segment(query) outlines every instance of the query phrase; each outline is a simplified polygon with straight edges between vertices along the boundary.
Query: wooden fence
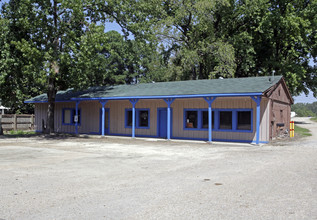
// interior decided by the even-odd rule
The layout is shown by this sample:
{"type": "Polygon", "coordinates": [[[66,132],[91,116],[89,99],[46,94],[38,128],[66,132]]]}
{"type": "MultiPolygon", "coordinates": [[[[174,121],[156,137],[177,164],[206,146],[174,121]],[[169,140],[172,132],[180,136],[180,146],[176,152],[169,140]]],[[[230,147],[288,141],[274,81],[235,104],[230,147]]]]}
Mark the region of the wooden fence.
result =
{"type": "Polygon", "coordinates": [[[34,130],[34,123],[35,119],[34,115],[26,114],[2,114],[4,115],[0,115],[1,119],[2,128],[4,131],[17,130],[34,130]]]}

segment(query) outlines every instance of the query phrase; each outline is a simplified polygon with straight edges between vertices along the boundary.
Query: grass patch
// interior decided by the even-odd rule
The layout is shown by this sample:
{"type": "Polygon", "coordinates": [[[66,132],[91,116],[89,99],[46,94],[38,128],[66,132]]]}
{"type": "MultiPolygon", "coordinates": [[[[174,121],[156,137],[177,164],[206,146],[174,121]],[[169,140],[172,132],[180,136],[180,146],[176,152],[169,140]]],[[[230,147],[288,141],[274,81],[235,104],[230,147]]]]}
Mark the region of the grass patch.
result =
{"type": "Polygon", "coordinates": [[[311,117],[311,120],[317,122],[317,117],[313,117],[312,119],[311,117]]]}
{"type": "Polygon", "coordinates": [[[299,134],[301,136],[312,136],[312,134],[311,134],[309,129],[303,128],[296,125],[295,126],[294,130],[295,128],[295,134],[299,134]]]}
{"type": "Polygon", "coordinates": [[[23,137],[32,136],[36,135],[36,132],[34,131],[28,131],[18,130],[16,131],[12,130],[7,132],[6,133],[5,131],[4,136],[11,137],[23,137]]]}

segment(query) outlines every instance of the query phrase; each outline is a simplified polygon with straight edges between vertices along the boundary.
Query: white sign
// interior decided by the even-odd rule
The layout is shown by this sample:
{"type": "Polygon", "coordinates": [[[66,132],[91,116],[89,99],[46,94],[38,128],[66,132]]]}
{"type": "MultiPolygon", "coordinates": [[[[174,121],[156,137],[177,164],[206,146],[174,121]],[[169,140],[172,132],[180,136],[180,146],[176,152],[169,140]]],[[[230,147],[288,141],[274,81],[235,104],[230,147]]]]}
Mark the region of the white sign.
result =
{"type": "Polygon", "coordinates": [[[75,115],[74,118],[74,122],[78,122],[78,115],[75,115]]]}

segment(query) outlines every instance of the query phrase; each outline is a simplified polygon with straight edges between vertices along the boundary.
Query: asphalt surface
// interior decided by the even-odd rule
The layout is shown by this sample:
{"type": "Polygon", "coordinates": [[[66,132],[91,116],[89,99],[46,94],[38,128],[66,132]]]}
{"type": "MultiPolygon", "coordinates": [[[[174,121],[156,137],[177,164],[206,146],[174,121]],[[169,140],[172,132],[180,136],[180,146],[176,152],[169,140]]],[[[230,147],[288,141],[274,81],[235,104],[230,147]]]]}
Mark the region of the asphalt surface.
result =
{"type": "Polygon", "coordinates": [[[160,219],[317,219],[317,124],[306,118],[296,120],[302,122],[301,126],[309,128],[314,136],[296,140],[276,142],[271,145],[260,146],[236,144],[209,144],[202,142],[159,141],[154,139],[144,140],[125,138],[50,138],[37,137],[27,138],[0,138],[0,219],[160,219]]]}

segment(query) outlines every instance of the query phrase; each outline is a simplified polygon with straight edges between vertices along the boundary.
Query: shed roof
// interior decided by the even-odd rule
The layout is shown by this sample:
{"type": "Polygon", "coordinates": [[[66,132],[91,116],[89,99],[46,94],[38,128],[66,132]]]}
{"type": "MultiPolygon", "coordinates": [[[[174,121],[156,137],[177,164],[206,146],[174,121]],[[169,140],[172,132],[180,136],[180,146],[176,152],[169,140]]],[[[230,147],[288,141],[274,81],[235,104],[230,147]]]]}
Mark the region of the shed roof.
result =
{"type": "MultiPolygon", "coordinates": [[[[240,94],[249,95],[262,94],[276,84],[282,79],[282,76],[276,76],[273,78],[269,76],[262,77],[234,78],[223,79],[201,80],[176,81],[168,82],[148,83],[144,83],[132,85],[124,85],[108,86],[92,87],[82,91],[74,91],[72,88],[65,91],[59,91],[56,96],[56,101],[64,101],[92,99],[117,99],[140,98],[163,98],[172,97],[189,97],[195,95],[198,97],[200,95],[204,96],[208,95],[215,96],[219,95],[223,96],[242,95],[240,94]]],[[[47,94],[42,94],[26,101],[26,103],[47,102],[47,94]]]]}

